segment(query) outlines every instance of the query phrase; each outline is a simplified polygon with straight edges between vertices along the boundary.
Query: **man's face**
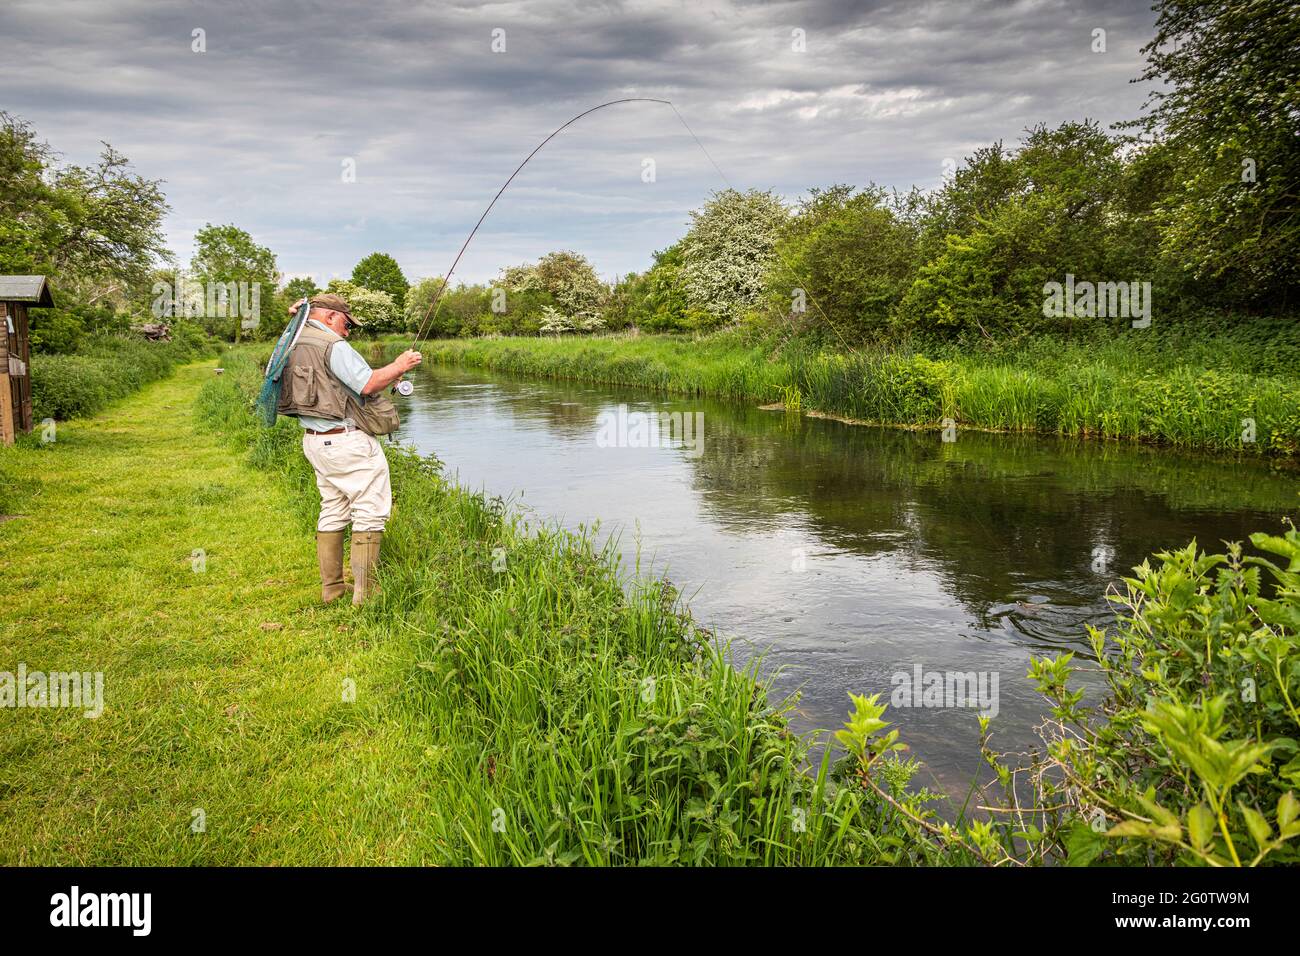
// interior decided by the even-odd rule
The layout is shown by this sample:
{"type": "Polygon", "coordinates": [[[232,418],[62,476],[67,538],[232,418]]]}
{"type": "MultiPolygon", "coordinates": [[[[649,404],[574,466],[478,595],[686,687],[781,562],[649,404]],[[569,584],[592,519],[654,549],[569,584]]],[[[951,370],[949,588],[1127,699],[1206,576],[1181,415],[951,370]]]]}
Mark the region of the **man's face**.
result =
{"type": "Polygon", "coordinates": [[[313,313],[313,317],[324,324],[337,334],[347,338],[350,332],[351,326],[346,314],[333,310],[316,308],[313,313]]]}

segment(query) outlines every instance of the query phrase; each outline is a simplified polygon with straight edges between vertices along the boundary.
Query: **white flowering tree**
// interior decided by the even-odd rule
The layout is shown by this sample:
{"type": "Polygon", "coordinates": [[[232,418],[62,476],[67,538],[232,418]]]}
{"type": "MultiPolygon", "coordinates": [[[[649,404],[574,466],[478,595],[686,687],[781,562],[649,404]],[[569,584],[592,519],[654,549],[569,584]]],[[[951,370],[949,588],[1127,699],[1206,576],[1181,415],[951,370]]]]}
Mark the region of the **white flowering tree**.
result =
{"type": "Polygon", "coordinates": [[[365,325],[366,330],[370,332],[387,332],[400,330],[402,326],[402,315],[391,296],[386,292],[368,289],[345,280],[333,279],[329,283],[326,291],[340,295],[349,303],[353,312],[365,325]]]}
{"type": "Polygon", "coordinates": [[[590,262],[582,255],[569,251],[559,251],[546,254],[536,265],[535,274],[542,287],[550,293],[558,309],[580,321],[598,316],[609,294],[608,290],[600,280],[590,262]]]}
{"type": "Polygon", "coordinates": [[[764,279],[776,258],[774,250],[779,230],[790,214],[778,197],[770,191],[750,190],[744,193],[728,188],[716,193],[701,209],[692,211],[692,226],[682,241],[682,265],[679,273],[690,305],[705,311],[720,325],[738,321],[747,310],[758,303],[764,291],[764,279]]]}
{"type": "Polygon", "coordinates": [[[560,334],[567,332],[574,331],[575,327],[571,319],[551,305],[546,305],[541,308],[539,334],[560,334]]]}

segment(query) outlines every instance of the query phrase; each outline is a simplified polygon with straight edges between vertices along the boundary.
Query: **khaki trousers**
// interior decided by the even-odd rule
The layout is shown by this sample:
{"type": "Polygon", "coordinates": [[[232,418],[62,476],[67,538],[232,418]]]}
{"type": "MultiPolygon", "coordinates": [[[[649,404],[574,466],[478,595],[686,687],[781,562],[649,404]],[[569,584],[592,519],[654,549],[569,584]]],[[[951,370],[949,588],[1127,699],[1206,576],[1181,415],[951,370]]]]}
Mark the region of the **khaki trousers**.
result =
{"type": "Polygon", "coordinates": [[[314,469],[322,501],[317,530],[326,532],[342,530],[351,522],[354,531],[383,531],[392,507],[389,467],[383,450],[378,440],[364,432],[354,429],[344,433],[325,435],[303,434],[303,452],[314,469]]]}

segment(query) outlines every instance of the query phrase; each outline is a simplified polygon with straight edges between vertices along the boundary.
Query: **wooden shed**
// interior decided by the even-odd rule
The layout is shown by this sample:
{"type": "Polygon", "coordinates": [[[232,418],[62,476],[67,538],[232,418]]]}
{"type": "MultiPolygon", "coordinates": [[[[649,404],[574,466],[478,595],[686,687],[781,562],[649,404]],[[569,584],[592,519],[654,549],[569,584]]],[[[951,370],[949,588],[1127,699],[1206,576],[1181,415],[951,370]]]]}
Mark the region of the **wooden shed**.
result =
{"type": "Polygon", "coordinates": [[[28,276],[0,275],[0,317],[4,318],[6,335],[0,337],[0,442],[12,445],[18,432],[31,432],[33,425],[28,308],[54,306],[46,276],[28,276]]]}

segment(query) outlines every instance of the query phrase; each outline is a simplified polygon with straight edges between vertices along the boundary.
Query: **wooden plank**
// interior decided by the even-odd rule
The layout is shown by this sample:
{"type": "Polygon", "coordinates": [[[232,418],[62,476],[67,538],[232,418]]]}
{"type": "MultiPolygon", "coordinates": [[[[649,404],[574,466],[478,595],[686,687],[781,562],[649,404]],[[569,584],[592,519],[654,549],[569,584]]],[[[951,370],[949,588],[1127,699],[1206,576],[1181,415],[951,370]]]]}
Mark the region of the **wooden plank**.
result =
{"type": "MultiPolygon", "coordinates": [[[[8,373],[9,359],[9,336],[7,330],[8,324],[6,320],[4,327],[4,334],[0,334],[0,443],[12,446],[16,437],[16,431],[10,377],[8,373]]],[[[8,304],[0,301],[0,321],[4,321],[8,315],[8,304]]]]}
{"type": "Polygon", "coordinates": [[[33,410],[31,381],[29,372],[30,360],[29,326],[27,306],[20,304],[16,307],[15,329],[18,335],[19,356],[24,368],[24,373],[18,380],[18,393],[16,397],[16,409],[17,427],[24,432],[31,432],[33,428],[33,410]]]}

